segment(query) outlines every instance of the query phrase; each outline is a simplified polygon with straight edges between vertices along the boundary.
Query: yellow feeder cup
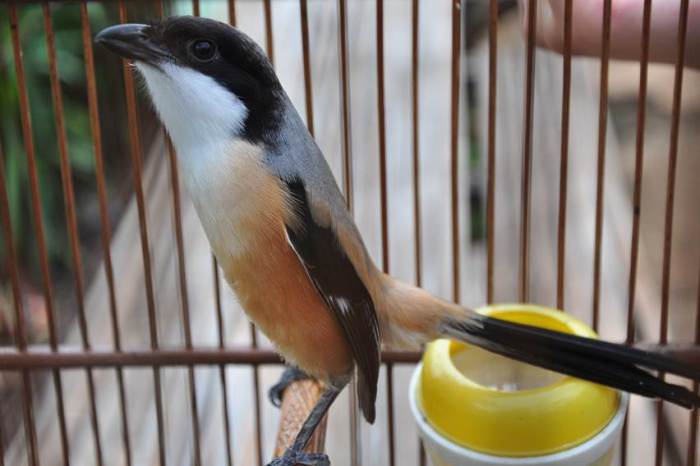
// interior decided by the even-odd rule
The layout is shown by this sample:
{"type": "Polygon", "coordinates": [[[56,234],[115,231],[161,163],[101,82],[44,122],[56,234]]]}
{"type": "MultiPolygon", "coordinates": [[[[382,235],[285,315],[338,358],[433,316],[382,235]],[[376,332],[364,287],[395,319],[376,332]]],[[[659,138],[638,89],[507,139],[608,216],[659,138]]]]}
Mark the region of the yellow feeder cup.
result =
{"type": "MultiPolygon", "coordinates": [[[[442,339],[432,343],[427,347],[422,364],[414,373],[410,392],[411,406],[423,438],[436,466],[489,466],[502,465],[601,466],[609,464],[623,423],[628,396],[609,388],[514,361],[459,342],[442,339]]],[[[514,304],[487,307],[479,310],[482,314],[510,321],[592,338],[597,336],[588,326],[560,311],[539,306],[514,304]]]]}

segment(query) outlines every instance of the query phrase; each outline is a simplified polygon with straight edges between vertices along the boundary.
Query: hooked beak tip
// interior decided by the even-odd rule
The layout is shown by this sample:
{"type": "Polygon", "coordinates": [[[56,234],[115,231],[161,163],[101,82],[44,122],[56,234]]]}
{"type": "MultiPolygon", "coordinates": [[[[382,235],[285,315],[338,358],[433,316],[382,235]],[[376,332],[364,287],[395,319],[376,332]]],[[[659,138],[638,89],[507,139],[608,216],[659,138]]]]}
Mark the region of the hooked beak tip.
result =
{"type": "Polygon", "coordinates": [[[167,57],[167,53],[160,47],[153,42],[148,32],[149,26],[142,24],[119,24],[107,28],[99,32],[95,37],[95,43],[102,45],[114,53],[125,59],[135,60],[153,64],[167,57]]]}
{"type": "Polygon", "coordinates": [[[101,44],[109,44],[116,41],[127,42],[132,41],[139,37],[145,37],[144,31],[148,26],[141,24],[118,24],[105,28],[96,35],[95,42],[101,44]]]}

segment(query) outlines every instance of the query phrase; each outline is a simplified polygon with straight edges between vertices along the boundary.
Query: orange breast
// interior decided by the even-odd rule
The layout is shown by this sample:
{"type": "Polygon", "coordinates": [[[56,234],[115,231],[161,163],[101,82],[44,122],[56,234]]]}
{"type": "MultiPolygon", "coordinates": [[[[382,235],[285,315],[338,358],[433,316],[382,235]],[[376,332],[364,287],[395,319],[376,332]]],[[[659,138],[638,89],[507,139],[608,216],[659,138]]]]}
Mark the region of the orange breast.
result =
{"type": "Polygon", "coordinates": [[[287,244],[282,231],[277,234],[263,233],[258,238],[256,252],[237,257],[224,264],[224,272],[248,315],[278,348],[282,355],[308,373],[323,379],[327,379],[347,374],[352,368],[352,356],[343,331],[308,278],[296,255],[287,244]]]}
{"type": "Polygon", "coordinates": [[[227,280],[234,290],[247,314],[277,347],[282,355],[308,373],[323,379],[347,375],[352,369],[352,355],[344,333],[308,277],[302,264],[287,242],[284,224],[289,211],[287,194],[283,191],[277,178],[269,174],[261,162],[262,151],[253,145],[237,142],[226,150],[228,156],[220,157],[215,167],[199,179],[189,179],[189,190],[212,247],[227,280]]]}
{"type": "Polygon", "coordinates": [[[277,347],[284,358],[296,364],[309,374],[325,379],[347,375],[352,369],[352,355],[344,333],[308,277],[303,266],[287,242],[284,225],[288,214],[288,198],[278,179],[267,171],[262,160],[265,151],[258,146],[237,140],[227,144],[210,157],[200,156],[185,178],[189,191],[213,250],[228,282],[234,290],[247,314],[277,347]]]}

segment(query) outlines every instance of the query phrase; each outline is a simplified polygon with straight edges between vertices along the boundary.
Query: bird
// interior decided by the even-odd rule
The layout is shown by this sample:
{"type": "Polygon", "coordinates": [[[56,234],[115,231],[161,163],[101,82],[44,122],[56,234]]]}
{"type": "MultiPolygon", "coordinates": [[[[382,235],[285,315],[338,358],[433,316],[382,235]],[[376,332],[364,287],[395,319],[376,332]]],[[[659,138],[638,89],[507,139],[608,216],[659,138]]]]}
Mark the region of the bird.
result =
{"type": "Polygon", "coordinates": [[[328,466],[331,460],[325,454],[304,452],[312,434],[338,395],[356,374],[358,403],[367,422],[374,423],[381,348],[417,348],[441,336],[455,339],[513,359],[644,396],[663,399],[688,408],[700,405],[700,397],[684,387],[666,382],[656,371],[700,381],[700,368],[696,360],[691,363],[661,353],[542,329],[489,317],[437,297],[384,273],[376,266],[366,248],[326,160],[282,86],[263,49],[241,30],[213,19],[177,15],[149,24],[117,24],[101,31],[94,41],[132,63],[142,76],[147,93],[174,144],[185,185],[225,279],[247,314],[294,370],[286,372],[279,389],[301,373],[323,382],[325,391],[305,421],[291,447],[267,466],[328,466]]]}

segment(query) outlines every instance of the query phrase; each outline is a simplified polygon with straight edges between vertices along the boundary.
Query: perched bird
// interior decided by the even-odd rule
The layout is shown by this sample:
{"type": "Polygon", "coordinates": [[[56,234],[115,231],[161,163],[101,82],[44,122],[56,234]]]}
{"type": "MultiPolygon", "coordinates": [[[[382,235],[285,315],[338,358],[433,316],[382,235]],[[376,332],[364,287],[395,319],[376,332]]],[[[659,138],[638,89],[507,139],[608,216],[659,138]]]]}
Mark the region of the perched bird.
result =
{"type": "Polygon", "coordinates": [[[657,353],[501,321],[444,301],[381,272],[370,258],[326,161],[285,92],[263,50],[240,30],[207,18],[174,17],[152,25],[124,24],[106,28],[95,40],[122,57],[132,61],[143,76],[154,106],[175,144],[183,178],[214,253],[230,285],[251,320],[270,338],[284,358],[307,374],[326,383],[326,390],[300,431],[292,448],[269,465],[280,466],[331,464],[325,455],[302,452],[320,420],[356,370],[359,402],[366,420],[374,422],[381,345],[397,348],[415,348],[442,335],[467,342],[508,357],[645,396],[657,397],[688,407],[700,405],[698,397],[683,387],[669,384],[646,370],[666,372],[700,380],[700,368],[657,353]]]}

